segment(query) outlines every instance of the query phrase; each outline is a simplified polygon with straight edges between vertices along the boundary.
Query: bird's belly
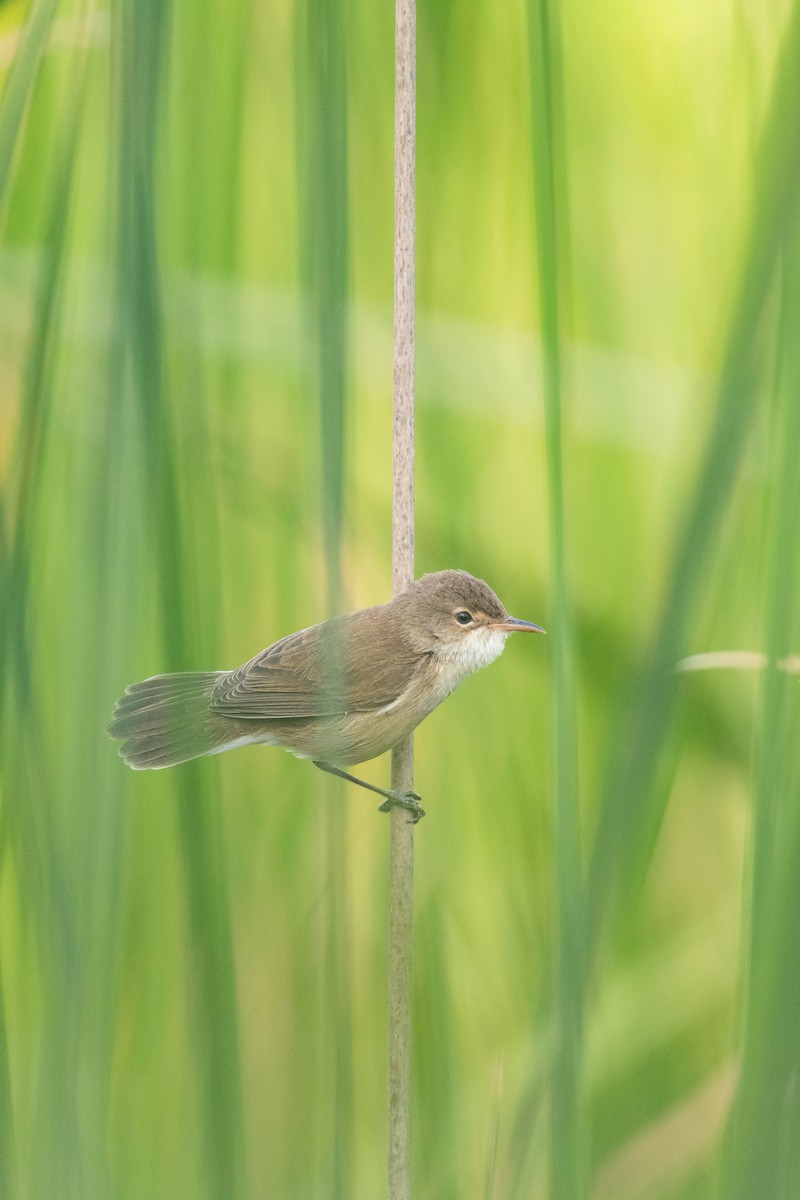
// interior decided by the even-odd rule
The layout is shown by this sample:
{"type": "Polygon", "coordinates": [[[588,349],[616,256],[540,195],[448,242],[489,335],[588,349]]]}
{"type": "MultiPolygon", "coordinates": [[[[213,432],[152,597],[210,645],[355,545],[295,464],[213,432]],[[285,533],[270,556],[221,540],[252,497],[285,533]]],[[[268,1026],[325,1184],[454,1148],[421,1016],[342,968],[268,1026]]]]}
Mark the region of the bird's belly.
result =
{"type": "Polygon", "coordinates": [[[370,760],[384,754],[404,738],[417,722],[410,723],[408,714],[400,712],[382,714],[368,713],[354,713],[337,722],[338,728],[332,731],[330,760],[342,765],[352,765],[370,760]]]}
{"type": "Polygon", "coordinates": [[[282,747],[300,757],[321,760],[344,766],[365,762],[388,751],[406,736],[428,713],[409,710],[408,706],[399,706],[392,710],[381,712],[358,712],[339,717],[330,717],[262,722],[256,740],[282,747]]]}
{"type": "Polygon", "coordinates": [[[299,757],[315,759],[343,766],[354,765],[375,758],[391,749],[404,738],[450,694],[458,681],[457,672],[436,670],[418,676],[405,693],[382,709],[349,713],[341,716],[260,721],[260,741],[281,746],[299,757]]]}

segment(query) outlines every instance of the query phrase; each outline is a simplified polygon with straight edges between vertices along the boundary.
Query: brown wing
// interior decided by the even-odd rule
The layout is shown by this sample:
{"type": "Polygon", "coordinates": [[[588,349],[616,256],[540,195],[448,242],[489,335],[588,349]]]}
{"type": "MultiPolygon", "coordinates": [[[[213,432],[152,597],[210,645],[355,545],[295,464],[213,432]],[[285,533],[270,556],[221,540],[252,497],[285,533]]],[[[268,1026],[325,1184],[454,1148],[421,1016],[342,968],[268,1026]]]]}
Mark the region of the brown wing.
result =
{"type": "Polygon", "coordinates": [[[246,664],[222,678],[211,696],[211,708],[231,717],[262,720],[321,717],[382,708],[396,700],[406,690],[419,663],[419,656],[401,638],[387,604],[332,620],[291,635],[267,648],[246,664]]]}

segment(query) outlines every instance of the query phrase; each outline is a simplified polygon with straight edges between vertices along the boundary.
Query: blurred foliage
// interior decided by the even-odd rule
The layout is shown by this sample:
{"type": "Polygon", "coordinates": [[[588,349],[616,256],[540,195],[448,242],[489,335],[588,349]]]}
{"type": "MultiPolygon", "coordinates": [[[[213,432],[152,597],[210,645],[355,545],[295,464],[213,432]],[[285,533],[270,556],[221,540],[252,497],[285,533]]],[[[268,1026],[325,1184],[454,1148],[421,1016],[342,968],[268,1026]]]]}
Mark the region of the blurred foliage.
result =
{"type": "MultiPolygon", "coordinates": [[[[419,6],[417,571],[460,566],[489,580],[511,611],[552,629],[550,643],[517,643],[427,721],[417,737],[417,784],[430,814],[417,831],[414,1164],[419,1197],[773,1198],[799,1194],[798,681],[780,671],[675,673],[680,657],[703,650],[763,649],[771,663],[797,651],[798,408],[800,16],[789,3],[499,5],[439,2],[419,6]],[[562,773],[577,746],[579,790],[562,773]],[[552,510],[563,466],[563,521],[552,510]]],[[[127,772],[103,732],[114,698],[130,681],[168,669],[231,666],[328,611],[388,599],[390,581],[393,9],[364,2],[207,0],[13,1],[0,5],[0,754],[0,1194],[6,1198],[379,1196],[384,1183],[386,822],[364,792],[341,790],[289,756],[253,747],[156,774],[127,772]]],[[[383,783],[386,762],[363,768],[383,783]]]]}

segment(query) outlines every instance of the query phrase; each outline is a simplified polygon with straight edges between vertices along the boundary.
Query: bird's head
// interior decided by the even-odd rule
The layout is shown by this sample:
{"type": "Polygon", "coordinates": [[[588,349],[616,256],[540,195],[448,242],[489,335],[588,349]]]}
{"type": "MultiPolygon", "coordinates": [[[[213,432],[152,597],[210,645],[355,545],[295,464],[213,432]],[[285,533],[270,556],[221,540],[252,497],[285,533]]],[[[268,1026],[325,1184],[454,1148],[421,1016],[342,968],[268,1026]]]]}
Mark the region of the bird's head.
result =
{"type": "Polygon", "coordinates": [[[461,677],[489,664],[502,653],[508,635],[513,632],[545,632],[539,625],[510,616],[497,596],[485,582],[463,571],[448,570],[426,575],[414,582],[403,595],[403,615],[413,644],[420,652],[433,654],[442,664],[452,664],[452,669],[461,677]]]}

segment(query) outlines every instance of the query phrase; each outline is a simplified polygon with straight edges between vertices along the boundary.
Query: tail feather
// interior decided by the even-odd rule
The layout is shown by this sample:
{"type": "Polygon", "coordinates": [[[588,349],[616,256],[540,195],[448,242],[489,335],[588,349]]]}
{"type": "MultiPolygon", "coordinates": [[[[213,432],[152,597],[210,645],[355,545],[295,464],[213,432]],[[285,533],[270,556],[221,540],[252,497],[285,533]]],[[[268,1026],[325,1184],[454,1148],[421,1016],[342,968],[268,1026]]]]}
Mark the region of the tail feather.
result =
{"type": "Polygon", "coordinates": [[[229,719],[211,711],[209,701],[215,686],[225,672],[206,672],[156,676],[130,686],[117,702],[107,731],[112,738],[124,739],[118,753],[133,769],[158,769],[173,765],[217,751],[236,738],[236,732],[229,719]]]}

